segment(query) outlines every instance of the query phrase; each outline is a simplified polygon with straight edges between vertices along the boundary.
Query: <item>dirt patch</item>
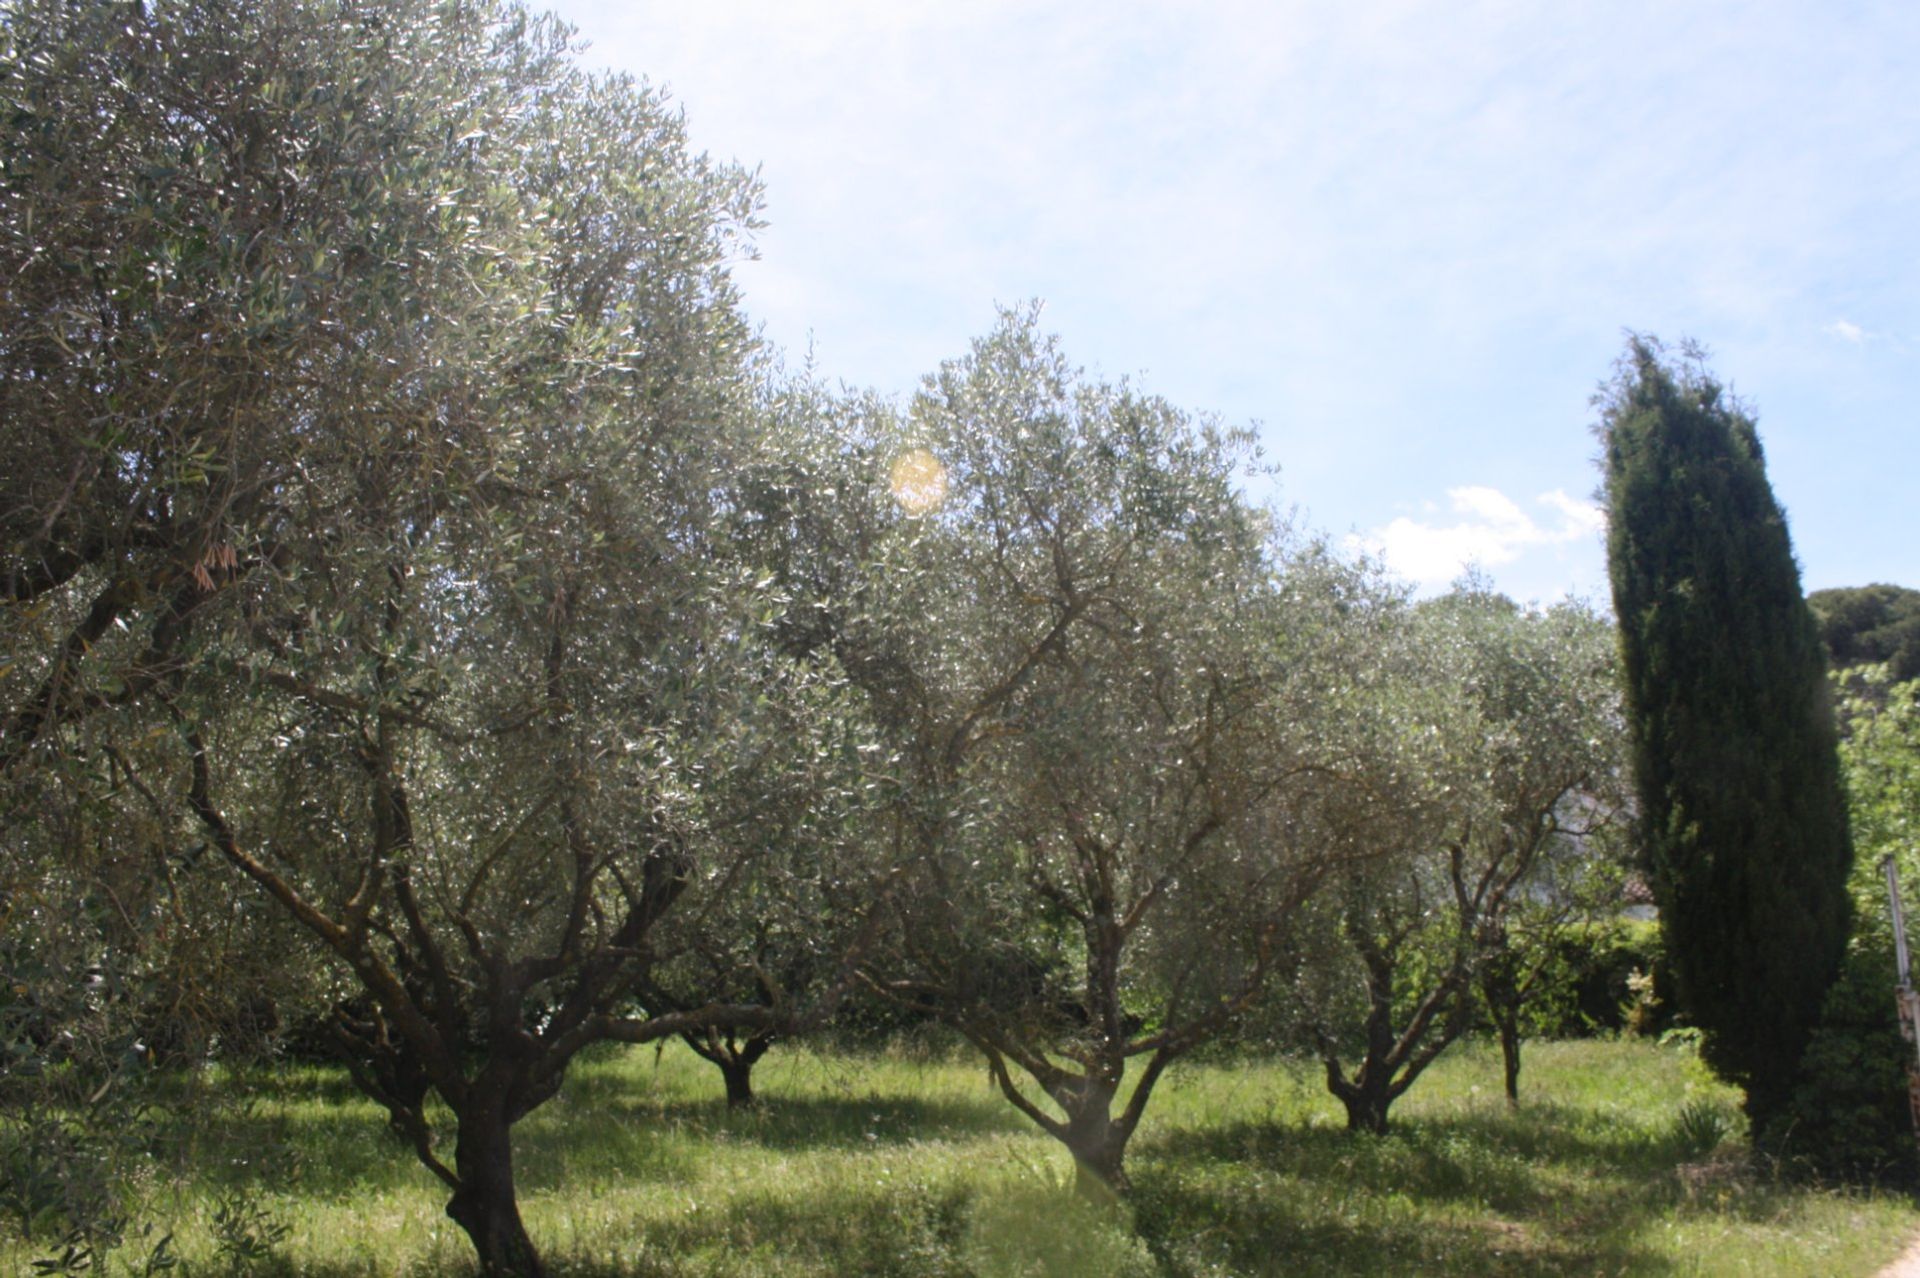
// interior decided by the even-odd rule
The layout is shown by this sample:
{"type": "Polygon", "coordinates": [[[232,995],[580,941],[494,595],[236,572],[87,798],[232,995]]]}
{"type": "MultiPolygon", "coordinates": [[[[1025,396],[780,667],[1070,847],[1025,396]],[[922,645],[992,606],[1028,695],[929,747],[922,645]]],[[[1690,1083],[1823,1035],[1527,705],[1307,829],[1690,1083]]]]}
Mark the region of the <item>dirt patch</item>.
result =
{"type": "Polygon", "coordinates": [[[1876,1278],[1920,1278],[1920,1237],[1916,1237],[1901,1256],[1877,1273],[1876,1278]]]}

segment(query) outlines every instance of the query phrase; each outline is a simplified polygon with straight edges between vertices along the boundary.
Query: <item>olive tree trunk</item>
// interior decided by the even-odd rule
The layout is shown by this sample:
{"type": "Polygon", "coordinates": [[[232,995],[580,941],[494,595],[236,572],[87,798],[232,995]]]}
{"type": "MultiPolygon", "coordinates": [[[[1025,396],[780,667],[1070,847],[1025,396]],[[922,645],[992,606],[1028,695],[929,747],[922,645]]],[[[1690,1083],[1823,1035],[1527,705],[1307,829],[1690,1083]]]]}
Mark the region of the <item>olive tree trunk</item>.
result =
{"type": "Polygon", "coordinates": [[[488,1278],[545,1278],[546,1271],[525,1229],[518,1210],[514,1178],[510,1124],[499,1105],[481,1105],[457,1117],[455,1171],[459,1182],[446,1208],[447,1215],[467,1233],[477,1253],[481,1274],[488,1278]]]}

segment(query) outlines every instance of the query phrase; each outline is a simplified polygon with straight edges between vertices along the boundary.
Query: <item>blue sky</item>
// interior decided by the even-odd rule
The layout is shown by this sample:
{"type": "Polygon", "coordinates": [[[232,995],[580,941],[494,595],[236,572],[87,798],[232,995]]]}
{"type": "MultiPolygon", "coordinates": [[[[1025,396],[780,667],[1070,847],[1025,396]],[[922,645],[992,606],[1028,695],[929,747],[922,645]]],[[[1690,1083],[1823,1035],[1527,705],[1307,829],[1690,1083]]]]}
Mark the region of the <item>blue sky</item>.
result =
{"type": "Polygon", "coordinates": [[[1920,455],[1920,4],[1534,0],[1134,3],[1129,0],[702,0],[702,4],[568,0],[557,8],[590,44],[586,61],[641,74],[684,105],[696,146],[761,169],[768,195],[760,259],[738,269],[749,307],[773,341],[844,381],[901,393],[992,323],[995,304],[1038,298],[1076,361],[1234,423],[1256,423],[1281,479],[1271,496],[1331,535],[1374,548],[1423,589],[1439,589],[1470,558],[1518,598],[1605,597],[1588,401],[1631,329],[1707,343],[1715,370],[1754,406],[1809,589],[1882,580],[1920,587],[1914,494],[1920,455]]]}

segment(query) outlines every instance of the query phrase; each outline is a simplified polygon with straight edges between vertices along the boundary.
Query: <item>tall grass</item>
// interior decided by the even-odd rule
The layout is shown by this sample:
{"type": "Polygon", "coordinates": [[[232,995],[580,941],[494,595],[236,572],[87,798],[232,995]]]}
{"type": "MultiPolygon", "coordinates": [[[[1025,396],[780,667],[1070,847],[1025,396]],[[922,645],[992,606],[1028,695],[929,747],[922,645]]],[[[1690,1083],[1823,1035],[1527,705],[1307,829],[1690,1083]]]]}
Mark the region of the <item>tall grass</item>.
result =
{"type": "MultiPolygon", "coordinates": [[[[516,1148],[527,1225],[559,1274],[595,1278],[840,1275],[1197,1275],[1872,1274],[1920,1224],[1920,1211],[1901,1198],[1781,1185],[1746,1168],[1734,1099],[1686,1054],[1641,1043],[1584,1042],[1531,1047],[1523,1108],[1510,1113],[1500,1093],[1498,1055],[1472,1046],[1442,1061],[1395,1110],[1396,1130],[1385,1137],[1351,1137],[1314,1071],[1284,1062],[1218,1062],[1179,1070],[1163,1085],[1130,1158],[1136,1193],[1126,1206],[1101,1211],[1076,1200],[1066,1156],[1003,1103],[973,1059],[948,1052],[848,1055],[782,1048],[759,1067],[760,1110],[727,1111],[714,1069],[680,1049],[607,1050],[582,1061],[561,1096],[521,1125],[516,1148]]],[[[336,1072],[292,1067],[220,1082],[224,1100],[193,1127],[192,1147],[167,1154],[170,1173],[146,1178],[129,1210],[157,1231],[121,1249],[108,1272],[134,1272],[163,1230],[192,1274],[437,1275],[470,1273],[466,1239],[442,1214],[444,1194],[336,1072]]],[[[0,1242],[0,1272],[23,1272],[38,1250],[0,1242]]]]}

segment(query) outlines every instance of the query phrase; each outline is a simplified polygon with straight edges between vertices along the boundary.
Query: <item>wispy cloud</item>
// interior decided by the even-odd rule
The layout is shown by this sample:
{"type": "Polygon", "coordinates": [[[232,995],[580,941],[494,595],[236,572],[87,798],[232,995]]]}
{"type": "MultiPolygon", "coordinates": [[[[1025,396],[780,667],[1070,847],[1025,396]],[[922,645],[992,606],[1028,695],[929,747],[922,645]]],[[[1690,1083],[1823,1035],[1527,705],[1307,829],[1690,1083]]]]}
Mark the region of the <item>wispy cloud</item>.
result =
{"type": "Polygon", "coordinates": [[[1857,344],[1862,343],[1868,336],[1867,331],[1860,326],[1845,319],[1837,319],[1822,330],[1849,343],[1857,344]]]}
{"type": "Polygon", "coordinates": [[[1382,559],[1390,569],[1424,589],[1442,588],[1470,567],[1489,567],[1512,564],[1529,551],[1590,541],[1604,528],[1604,516],[1599,508],[1556,489],[1536,497],[1534,505],[1554,512],[1543,523],[1497,489],[1483,486],[1463,486],[1447,491],[1450,519],[1435,510],[1426,518],[1399,517],[1382,528],[1350,537],[1350,544],[1382,559]]]}

